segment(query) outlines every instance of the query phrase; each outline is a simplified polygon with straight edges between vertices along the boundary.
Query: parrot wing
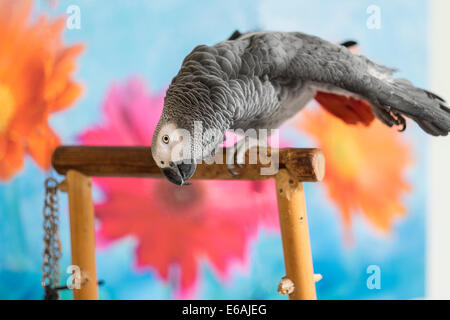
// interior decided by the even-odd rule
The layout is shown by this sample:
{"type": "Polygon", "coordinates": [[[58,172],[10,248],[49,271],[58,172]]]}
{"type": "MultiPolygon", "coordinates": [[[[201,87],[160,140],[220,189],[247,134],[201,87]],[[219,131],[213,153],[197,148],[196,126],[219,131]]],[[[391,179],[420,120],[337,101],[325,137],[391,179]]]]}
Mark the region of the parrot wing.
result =
{"type": "Polygon", "coordinates": [[[392,77],[395,70],[379,65],[360,55],[356,55],[342,45],[334,44],[317,37],[297,32],[284,33],[280,32],[250,32],[240,36],[234,41],[241,42],[241,57],[239,73],[258,77],[262,79],[268,78],[275,88],[293,88],[300,82],[313,86],[317,93],[316,97],[324,106],[327,110],[340,117],[349,123],[369,123],[373,117],[369,111],[368,105],[373,115],[389,126],[405,124],[404,116],[411,118],[426,132],[433,135],[447,135],[450,130],[450,109],[444,101],[436,95],[414,86],[407,80],[392,77]],[[343,95],[335,92],[349,93],[343,95]]]}
{"type": "MultiPolygon", "coordinates": [[[[318,91],[315,97],[315,99],[322,107],[335,116],[338,117],[348,124],[354,124],[361,123],[367,126],[372,122],[375,117],[371,109],[370,104],[363,100],[350,96],[318,91]]],[[[347,48],[348,48],[352,51],[358,43],[352,39],[339,44],[347,48]]],[[[439,100],[442,104],[446,103],[444,99],[433,93],[422,89],[430,98],[439,100]]]]}
{"type": "MultiPolygon", "coordinates": [[[[370,105],[365,101],[348,96],[318,91],[316,95],[315,99],[322,107],[335,116],[338,117],[348,124],[354,124],[361,123],[367,126],[373,121],[375,117],[371,110],[370,105]]],[[[339,44],[352,50],[358,43],[352,39],[339,44]]]]}

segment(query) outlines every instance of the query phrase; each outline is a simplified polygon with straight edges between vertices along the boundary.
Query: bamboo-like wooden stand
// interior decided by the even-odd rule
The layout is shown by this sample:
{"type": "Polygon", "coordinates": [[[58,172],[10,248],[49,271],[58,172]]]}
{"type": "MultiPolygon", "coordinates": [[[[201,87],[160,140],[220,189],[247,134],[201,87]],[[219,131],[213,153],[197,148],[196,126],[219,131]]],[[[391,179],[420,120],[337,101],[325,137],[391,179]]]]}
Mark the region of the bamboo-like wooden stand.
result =
{"type": "Polygon", "coordinates": [[[66,180],[69,203],[70,228],[71,240],[72,264],[79,267],[80,272],[78,281],[81,287],[73,290],[75,300],[94,300],[98,299],[97,281],[95,257],[95,241],[94,218],[94,209],[92,199],[92,185],[91,178],[77,171],[69,170],[66,176],[66,180]]]}
{"type": "MultiPolygon", "coordinates": [[[[272,175],[260,175],[261,169],[270,165],[261,163],[249,164],[248,157],[238,176],[231,175],[227,170],[225,164],[203,164],[199,165],[192,179],[247,180],[262,180],[275,177],[286,274],[280,283],[279,293],[288,294],[290,299],[316,299],[316,292],[303,187],[302,182],[306,181],[313,182],[323,180],[325,163],[322,152],[318,149],[269,149],[267,155],[277,159],[279,170],[272,175]]],[[[72,264],[80,267],[82,276],[81,288],[74,290],[74,299],[98,299],[97,280],[95,258],[94,212],[92,199],[91,176],[137,177],[162,178],[162,174],[153,160],[149,147],[98,147],[65,146],[55,149],[51,163],[57,172],[67,176],[59,188],[68,193],[70,218],[72,264]]]]}
{"type": "Polygon", "coordinates": [[[287,170],[283,169],[276,175],[276,181],[277,195],[279,210],[280,225],[283,247],[285,261],[286,277],[292,281],[294,286],[292,293],[290,293],[290,299],[297,300],[311,300],[316,299],[316,294],[312,258],[309,236],[304,193],[302,183],[292,177],[287,170]]]}

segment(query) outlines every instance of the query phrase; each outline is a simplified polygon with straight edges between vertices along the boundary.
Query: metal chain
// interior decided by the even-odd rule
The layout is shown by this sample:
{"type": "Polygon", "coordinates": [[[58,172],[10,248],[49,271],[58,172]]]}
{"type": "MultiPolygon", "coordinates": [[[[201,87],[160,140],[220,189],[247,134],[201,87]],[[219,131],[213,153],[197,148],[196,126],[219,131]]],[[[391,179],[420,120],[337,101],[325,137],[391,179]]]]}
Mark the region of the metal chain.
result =
{"type": "Polygon", "coordinates": [[[45,198],[43,211],[44,247],[43,255],[44,261],[42,267],[43,276],[42,277],[42,285],[45,290],[45,295],[44,299],[57,300],[59,295],[56,289],[59,283],[59,260],[62,254],[59,232],[59,212],[58,189],[58,183],[55,178],[50,177],[45,180],[45,198]]]}

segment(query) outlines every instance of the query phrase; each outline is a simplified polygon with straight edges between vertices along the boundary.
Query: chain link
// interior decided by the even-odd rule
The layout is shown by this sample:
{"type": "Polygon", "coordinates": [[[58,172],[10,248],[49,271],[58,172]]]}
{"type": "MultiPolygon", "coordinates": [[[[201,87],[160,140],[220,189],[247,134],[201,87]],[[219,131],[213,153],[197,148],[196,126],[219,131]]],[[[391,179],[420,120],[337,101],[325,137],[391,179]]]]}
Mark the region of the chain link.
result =
{"type": "Polygon", "coordinates": [[[45,180],[45,198],[43,212],[44,246],[42,272],[43,272],[42,281],[42,285],[45,289],[46,293],[46,298],[52,298],[57,299],[58,295],[55,289],[59,283],[59,260],[62,254],[59,232],[59,212],[58,189],[58,183],[55,178],[50,177],[45,180]]]}

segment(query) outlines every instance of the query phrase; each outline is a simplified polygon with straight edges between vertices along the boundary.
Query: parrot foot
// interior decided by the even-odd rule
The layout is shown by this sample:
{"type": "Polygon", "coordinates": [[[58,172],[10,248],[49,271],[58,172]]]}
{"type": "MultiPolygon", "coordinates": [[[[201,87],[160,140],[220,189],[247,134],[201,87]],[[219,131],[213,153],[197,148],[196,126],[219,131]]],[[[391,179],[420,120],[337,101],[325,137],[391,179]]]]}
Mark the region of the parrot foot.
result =
{"type": "Polygon", "coordinates": [[[231,165],[227,164],[227,169],[230,174],[234,176],[238,176],[240,173],[235,171],[234,169],[234,165],[231,165]]]}
{"type": "Polygon", "coordinates": [[[246,136],[240,140],[233,146],[227,148],[226,153],[226,163],[227,169],[230,174],[237,177],[240,173],[235,171],[235,167],[242,169],[245,162],[245,155],[247,151],[256,146],[258,146],[258,139],[246,136]]]}
{"type": "Polygon", "coordinates": [[[388,107],[388,111],[393,119],[394,124],[402,127],[397,131],[402,132],[406,130],[406,121],[404,117],[399,113],[392,111],[390,107],[388,107]]]}

